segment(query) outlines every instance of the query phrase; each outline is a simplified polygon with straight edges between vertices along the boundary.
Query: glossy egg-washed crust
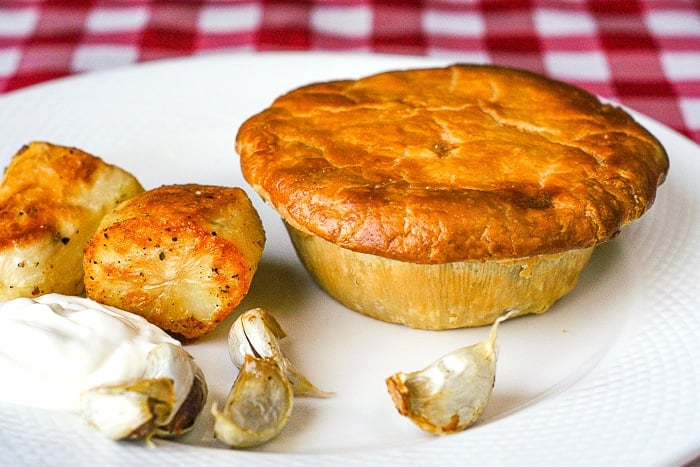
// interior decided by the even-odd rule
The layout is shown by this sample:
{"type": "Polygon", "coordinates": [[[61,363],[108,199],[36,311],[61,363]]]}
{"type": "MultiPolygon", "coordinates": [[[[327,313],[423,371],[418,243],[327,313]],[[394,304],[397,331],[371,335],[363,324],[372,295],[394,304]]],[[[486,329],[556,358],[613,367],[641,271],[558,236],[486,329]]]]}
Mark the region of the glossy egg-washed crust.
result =
{"type": "Polygon", "coordinates": [[[443,68],[387,72],[360,79],[311,84],[279,97],[271,106],[243,123],[237,136],[237,148],[244,177],[264,199],[271,203],[290,225],[348,249],[399,260],[422,263],[519,258],[594,246],[615,236],[623,226],[640,217],[654,201],[657,187],[666,178],[668,158],[661,144],[622,109],[600,102],[596,97],[573,86],[522,70],[486,65],[455,65],[443,68]]]}

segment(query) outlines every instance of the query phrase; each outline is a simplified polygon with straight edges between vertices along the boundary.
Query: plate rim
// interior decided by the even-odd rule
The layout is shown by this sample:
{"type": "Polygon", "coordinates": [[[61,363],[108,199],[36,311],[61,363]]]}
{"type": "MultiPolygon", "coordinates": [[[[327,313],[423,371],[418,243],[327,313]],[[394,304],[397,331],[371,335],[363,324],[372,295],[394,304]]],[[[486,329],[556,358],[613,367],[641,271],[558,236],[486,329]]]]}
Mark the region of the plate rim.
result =
{"type": "MultiPolygon", "coordinates": [[[[416,63],[423,62],[429,66],[456,62],[455,57],[443,58],[403,55],[381,54],[370,54],[358,52],[335,53],[321,52],[224,52],[194,56],[163,59],[73,75],[19,89],[0,95],[0,106],[9,100],[24,99],[27,94],[53,92],[64,85],[69,87],[79,85],[82,80],[97,80],[104,74],[132,74],[136,69],[140,73],[148,73],[152,69],[177,67],[182,63],[192,66],[202,63],[246,59],[264,60],[295,59],[302,57],[309,60],[315,56],[332,57],[336,60],[345,60],[350,61],[371,58],[378,61],[387,60],[393,63],[416,63]]],[[[333,454],[301,453],[242,453],[242,457],[251,462],[277,460],[282,456],[286,459],[290,455],[299,460],[340,460],[344,461],[355,460],[363,462],[378,461],[388,456],[396,460],[408,452],[404,448],[397,450],[385,449],[377,456],[375,452],[333,454]]],[[[682,145],[688,145],[689,151],[700,155],[700,146],[689,138],[664,124],[633,110],[626,108],[636,117],[656,129],[652,133],[663,142],[669,138],[680,141],[682,145]],[[660,137],[655,131],[659,131],[664,134],[660,137]]],[[[174,443],[165,443],[179,445],[179,458],[194,456],[198,460],[205,457],[212,461],[225,460],[231,453],[224,454],[220,457],[226,450],[198,447],[174,443]],[[208,454],[202,453],[203,448],[208,454]],[[208,451],[217,453],[211,455],[208,451]]],[[[431,441],[408,451],[416,455],[415,459],[424,462],[435,459],[435,450],[443,450],[447,447],[457,449],[455,438],[437,440],[441,443],[431,441]],[[441,444],[440,448],[432,449],[436,444],[441,444]]],[[[700,454],[700,435],[695,447],[687,446],[684,452],[676,451],[674,461],[686,461],[700,454]]],[[[165,450],[158,450],[161,452],[152,458],[167,458],[169,454],[162,454],[165,450]]],[[[488,425],[472,428],[481,431],[489,431],[488,425]]],[[[673,172],[674,158],[687,156],[673,156],[669,155],[673,172]]],[[[522,412],[528,412],[535,409],[526,407],[522,412]]],[[[551,401],[558,400],[561,395],[557,395],[551,401]]]]}

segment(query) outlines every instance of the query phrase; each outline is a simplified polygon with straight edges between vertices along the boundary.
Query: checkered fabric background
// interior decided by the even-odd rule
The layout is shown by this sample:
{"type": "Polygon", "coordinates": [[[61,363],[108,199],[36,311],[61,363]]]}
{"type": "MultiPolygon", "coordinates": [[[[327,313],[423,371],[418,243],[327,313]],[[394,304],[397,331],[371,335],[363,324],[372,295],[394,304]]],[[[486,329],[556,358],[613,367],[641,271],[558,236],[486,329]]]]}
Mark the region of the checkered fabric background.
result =
{"type": "Polygon", "coordinates": [[[421,1],[373,0],[176,1],[34,0],[0,2],[0,93],[63,76],[151,60],[219,51],[320,50],[357,51],[452,57],[457,61],[488,62],[522,67],[576,84],[600,95],[613,98],[668,125],[700,143],[700,0],[560,0],[556,1],[518,0],[425,0],[421,1]]]}

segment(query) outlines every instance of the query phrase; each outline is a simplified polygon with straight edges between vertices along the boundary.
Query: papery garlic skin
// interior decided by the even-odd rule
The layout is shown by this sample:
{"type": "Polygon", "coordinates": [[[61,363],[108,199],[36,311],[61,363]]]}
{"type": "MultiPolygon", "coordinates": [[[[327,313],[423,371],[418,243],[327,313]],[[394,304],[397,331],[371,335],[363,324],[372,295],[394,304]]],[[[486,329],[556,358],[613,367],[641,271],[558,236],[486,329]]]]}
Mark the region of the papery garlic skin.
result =
{"type": "Polygon", "coordinates": [[[280,339],[287,336],[275,318],[260,308],[253,308],[241,314],[234,322],[229,330],[228,339],[229,355],[236,368],[241,368],[246,360],[246,355],[262,358],[270,358],[283,365],[284,358],[279,343],[280,339]]]}
{"type": "Polygon", "coordinates": [[[235,448],[246,448],[260,445],[277,436],[287,423],[291,415],[294,395],[291,383],[274,359],[254,357],[247,354],[225,403],[221,411],[215,403],[210,410],[215,420],[214,430],[216,438],[228,446],[235,448]]]}
{"type": "Polygon", "coordinates": [[[151,350],[147,356],[145,369],[141,379],[169,378],[173,383],[173,388],[175,400],[173,405],[171,414],[166,421],[170,421],[180,408],[186,399],[190,391],[195,378],[195,374],[199,368],[195,365],[191,356],[180,347],[169,345],[158,345],[151,350]]]}
{"type": "Polygon", "coordinates": [[[167,344],[159,344],[148,354],[146,369],[143,376],[143,380],[166,378],[173,382],[173,392],[175,399],[171,409],[171,414],[152,432],[157,436],[166,437],[179,436],[191,430],[195,421],[206,403],[208,395],[208,386],[203,372],[189,353],[180,347],[167,344]]]}
{"type": "Polygon", "coordinates": [[[456,351],[444,356],[422,370],[408,374],[400,372],[393,375],[386,381],[391,396],[400,413],[409,417],[423,430],[437,434],[445,434],[462,430],[474,423],[481,415],[490,399],[495,378],[495,353],[488,343],[481,343],[456,351]]]}
{"type": "Polygon", "coordinates": [[[144,373],[138,378],[123,384],[99,386],[86,390],[82,395],[81,415],[88,424],[115,440],[160,437],[175,437],[190,431],[206,402],[208,389],[202,371],[195,363],[190,354],[180,347],[167,343],[162,343],[153,348],[148,354],[144,373]]]}
{"type": "Polygon", "coordinates": [[[287,335],[276,319],[261,308],[255,308],[242,313],[232,324],[228,336],[228,345],[230,358],[239,372],[221,411],[215,403],[211,411],[215,421],[214,430],[217,439],[231,447],[242,448],[257,446],[266,442],[278,435],[289,420],[295,395],[307,395],[326,398],[332,394],[318,389],[302,374],[293,365],[283,354],[278,341],[287,335]]]}
{"type": "Polygon", "coordinates": [[[149,380],[141,380],[131,384],[121,385],[101,386],[90,389],[83,394],[81,411],[83,419],[92,427],[114,440],[129,439],[135,439],[154,435],[158,426],[171,416],[175,400],[172,380],[164,378],[149,380]]]}
{"type": "Polygon", "coordinates": [[[490,401],[495,380],[497,356],[496,338],[499,324],[504,320],[516,315],[518,311],[512,311],[497,319],[491,327],[489,337],[476,344],[458,349],[443,356],[421,370],[409,373],[398,372],[386,379],[387,389],[399,413],[409,418],[424,431],[435,434],[450,434],[466,429],[477,421],[490,401]]]}
{"type": "Polygon", "coordinates": [[[159,343],[180,344],[166,333],[139,316],[80,297],[57,294],[48,294],[34,298],[19,298],[0,303],[0,369],[5,383],[0,385],[0,400],[12,403],[71,412],[79,412],[81,393],[90,387],[123,383],[139,377],[145,370],[146,356],[159,343]]]}
{"type": "Polygon", "coordinates": [[[331,397],[332,393],[320,390],[309,381],[292,363],[282,352],[279,341],[287,335],[273,316],[260,308],[255,308],[242,313],[234,322],[229,331],[228,338],[229,355],[235,366],[240,369],[245,362],[247,356],[272,359],[278,364],[283,373],[287,375],[292,384],[296,396],[331,397]]]}

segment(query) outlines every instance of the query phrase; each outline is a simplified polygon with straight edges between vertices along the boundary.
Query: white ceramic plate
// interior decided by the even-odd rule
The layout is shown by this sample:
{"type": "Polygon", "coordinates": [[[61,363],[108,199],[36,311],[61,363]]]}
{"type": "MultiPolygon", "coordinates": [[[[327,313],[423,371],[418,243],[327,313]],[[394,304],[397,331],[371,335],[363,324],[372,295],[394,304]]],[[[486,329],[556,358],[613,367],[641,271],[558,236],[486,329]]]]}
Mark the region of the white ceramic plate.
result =
{"type": "MultiPolygon", "coordinates": [[[[0,98],[0,159],[4,165],[23,143],[38,139],[79,147],[133,172],[146,187],[188,182],[246,187],[263,219],[268,237],[266,251],[250,292],[238,310],[261,306],[276,315],[289,335],[283,344],[291,360],[321,388],[337,392],[332,399],[297,399],[291,421],[277,439],[258,450],[232,451],[214,441],[208,405],[194,432],[177,441],[156,440],[151,448],[141,443],[111,443],[75,416],[0,404],[0,452],[7,465],[143,463],[221,465],[232,463],[326,465],[351,464],[598,465],[613,464],[638,465],[678,464],[700,454],[700,201],[700,147],[643,115],[638,117],[665,145],[671,157],[671,172],[650,212],[611,242],[598,249],[576,290],[543,315],[505,322],[500,331],[500,356],[494,396],[481,423],[464,432],[439,439],[426,434],[397,413],[385,389],[384,379],[396,371],[416,371],[444,353],[486,338],[487,328],[437,332],[421,331],[375,321],[343,308],[318,289],[300,266],[276,212],[262,203],[242,179],[233,145],[237,128],[245,118],[263,109],[279,94],[310,81],[356,77],[383,70],[441,63],[418,58],[331,54],[239,54],[168,61],[70,78],[23,90],[0,98]]],[[[211,335],[188,347],[205,371],[210,387],[210,401],[223,401],[236,374],[225,349],[225,337],[233,315],[211,335]]]]}

